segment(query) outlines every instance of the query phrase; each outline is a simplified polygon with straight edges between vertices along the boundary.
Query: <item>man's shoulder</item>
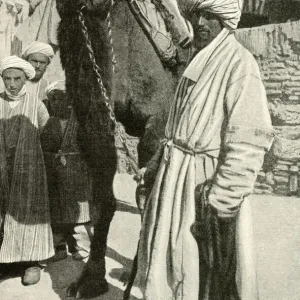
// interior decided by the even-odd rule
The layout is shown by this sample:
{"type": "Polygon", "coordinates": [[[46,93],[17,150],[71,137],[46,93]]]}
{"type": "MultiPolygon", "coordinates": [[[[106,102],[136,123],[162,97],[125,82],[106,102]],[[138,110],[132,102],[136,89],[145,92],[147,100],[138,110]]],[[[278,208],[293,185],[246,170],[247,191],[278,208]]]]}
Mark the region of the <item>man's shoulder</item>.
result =
{"type": "Polygon", "coordinates": [[[258,64],[252,53],[247,49],[234,37],[235,41],[235,61],[233,70],[237,73],[241,73],[240,76],[252,75],[257,77],[260,78],[260,72],[258,64]]]}
{"type": "Polygon", "coordinates": [[[51,82],[43,78],[41,78],[40,81],[42,84],[48,84],[51,82]]]}
{"type": "Polygon", "coordinates": [[[230,47],[232,47],[234,49],[234,53],[235,59],[237,62],[242,64],[251,63],[257,64],[255,59],[251,52],[242,45],[237,39],[234,33],[230,35],[229,34],[230,47]]]}
{"type": "Polygon", "coordinates": [[[34,81],[30,80],[26,81],[26,84],[31,85],[48,85],[50,82],[43,78],[42,78],[38,81],[34,81]]]}
{"type": "Polygon", "coordinates": [[[237,40],[238,49],[238,53],[240,56],[243,62],[248,63],[252,63],[257,64],[257,63],[252,53],[246,48],[238,41],[237,40]]]}
{"type": "Polygon", "coordinates": [[[43,78],[41,78],[40,81],[40,89],[41,87],[44,91],[46,88],[50,83],[51,82],[43,78]]]}

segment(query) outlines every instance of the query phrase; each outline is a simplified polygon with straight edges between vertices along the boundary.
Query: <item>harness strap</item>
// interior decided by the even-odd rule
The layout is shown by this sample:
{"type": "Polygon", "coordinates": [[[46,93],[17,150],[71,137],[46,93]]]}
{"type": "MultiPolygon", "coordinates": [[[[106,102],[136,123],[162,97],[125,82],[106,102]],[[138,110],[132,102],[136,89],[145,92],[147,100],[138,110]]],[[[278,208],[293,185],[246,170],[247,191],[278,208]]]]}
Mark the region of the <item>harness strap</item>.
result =
{"type": "MultiPolygon", "coordinates": [[[[163,65],[167,67],[171,68],[179,64],[178,57],[178,52],[176,47],[172,40],[171,36],[167,31],[163,32],[160,28],[156,28],[150,21],[146,14],[142,10],[138,0],[127,0],[130,9],[139,24],[158,55],[163,65]]],[[[163,17],[162,13],[158,9],[158,12],[163,20],[166,27],[166,21],[163,17]]]]}

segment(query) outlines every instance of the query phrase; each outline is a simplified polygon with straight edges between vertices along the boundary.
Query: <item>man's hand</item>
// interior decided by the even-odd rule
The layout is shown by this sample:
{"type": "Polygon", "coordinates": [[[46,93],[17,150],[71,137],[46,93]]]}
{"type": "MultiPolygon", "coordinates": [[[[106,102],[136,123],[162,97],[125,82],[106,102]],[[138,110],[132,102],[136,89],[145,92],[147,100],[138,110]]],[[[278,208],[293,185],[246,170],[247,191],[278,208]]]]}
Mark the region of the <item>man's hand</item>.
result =
{"type": "Polygon", "coordinates": [[[146,168],[146,167],[139,169],[133,178],[138,184],[142,184],[144,180],[144,175],[147,169],[146,168]]]}
{"type": "Polygon", "coordinates": [[[204,183],[198,185],[195,190],[196,213],[196,219],[195,221],[191,227],[191,231],[196,240],[199,241],[199,239],[204,239],[208,236],[206,231],[208,228],[208,224],[210,224],[211,210],[211,208],[208,203],[208,194],[211,186],[211,182],[212,181],[208,180],[204,183]]]}

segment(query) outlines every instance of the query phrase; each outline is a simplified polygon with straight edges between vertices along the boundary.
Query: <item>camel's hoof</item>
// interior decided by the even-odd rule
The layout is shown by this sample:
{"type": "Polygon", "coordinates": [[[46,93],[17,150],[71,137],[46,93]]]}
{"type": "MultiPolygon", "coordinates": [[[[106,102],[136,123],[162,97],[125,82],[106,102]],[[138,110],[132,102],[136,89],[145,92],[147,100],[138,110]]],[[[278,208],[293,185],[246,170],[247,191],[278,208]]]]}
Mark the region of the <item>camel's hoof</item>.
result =
{"type": "Polygon", "coordinates": [[[73,283],[68,287],[67,292],[67,297],[75,297],[76,299],[80,299],[84,298],[87,299],[96,297],[106,293],[108,290],[108,284],[106,280],[104,279],[100,280],[100,281],[92,277],[86,277],[82,279],[81,279],[77,282],[73,283]]]}
{"type": "Polygon", "coordinates": [[[131,275],[130,271],[126,271],[128,272],[123,272],[119,279],[119,281],[123,283],[125,287],[126,284],[127,285],[130,279],[130,275],[131,275]]]}

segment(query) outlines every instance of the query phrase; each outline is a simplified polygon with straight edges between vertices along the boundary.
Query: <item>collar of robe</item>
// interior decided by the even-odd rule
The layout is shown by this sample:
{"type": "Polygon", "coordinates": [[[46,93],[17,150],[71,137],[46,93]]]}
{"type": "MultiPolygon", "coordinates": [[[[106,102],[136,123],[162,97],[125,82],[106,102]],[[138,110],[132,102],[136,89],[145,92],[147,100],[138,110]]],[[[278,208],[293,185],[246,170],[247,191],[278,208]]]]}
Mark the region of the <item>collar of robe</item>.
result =
{"type": "Polygon", "coordinates": [[[196,54],[186,69],[183,74],[183,77],[185,77],[195,82],[197,82],[201,74],[212,54],[216,49],[227,37],[232,31],[226,28],[223,28],[221,32],[216,36],[212,42],[196,54]]]}
{"type": "Polygon", "coordinates": [[[23,100],[27,92],[26,85],[24,85],[17,95],[13,95],[6,89],[5,88],[5,92],[8,98],[8,100],[13,101],[18,101],[23,100]]]}

